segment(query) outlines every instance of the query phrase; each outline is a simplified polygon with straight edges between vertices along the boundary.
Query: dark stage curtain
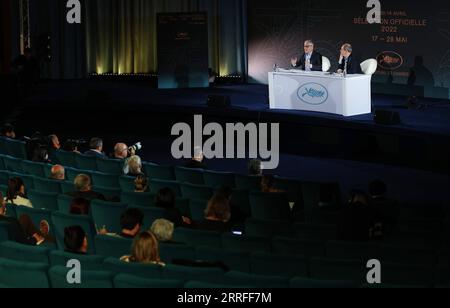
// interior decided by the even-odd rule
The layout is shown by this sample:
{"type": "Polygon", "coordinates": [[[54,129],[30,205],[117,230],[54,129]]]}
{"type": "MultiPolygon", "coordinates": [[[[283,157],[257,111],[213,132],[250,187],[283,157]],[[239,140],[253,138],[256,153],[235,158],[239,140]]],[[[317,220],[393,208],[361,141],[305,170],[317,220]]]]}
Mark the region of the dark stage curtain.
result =
{"type": "Polygon", "coordinates": [[[107,73],[148,73],[157,72],[156,31],[156,14],[166,12],[181,12],[204,11],[208,13],[209,29],[209,53],[210,67],[219,75],[238,74],[246,74],[247,68],[247,19],[246,0],[105,0],[85,0],[87,67],[88,72],[107,73]]]}
{"type": "Polygon", "coordinates": [[[11,22],[10,18],[11,14],[10,1],[0,1],[0,74],[8,74],[11,60],[11,39],[10,35],[11,27],[11,22]]]}

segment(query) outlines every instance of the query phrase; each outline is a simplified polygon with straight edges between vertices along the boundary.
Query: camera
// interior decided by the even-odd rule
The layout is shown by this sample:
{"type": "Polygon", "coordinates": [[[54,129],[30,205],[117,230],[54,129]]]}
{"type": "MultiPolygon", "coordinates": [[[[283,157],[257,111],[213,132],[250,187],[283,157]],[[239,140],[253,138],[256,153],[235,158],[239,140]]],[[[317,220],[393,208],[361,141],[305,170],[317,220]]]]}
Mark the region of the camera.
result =
{"type": "Polygon", "coordinates": [[[130,152],[133,151],[135,152],[142,149],[142,146],[141,142],[137,142],[137,143],[129,147],[129,150],[130,152]]]}
{"type": "Polygon", "coordinates": [[[82,139],[68,139],[66,142],[74,144],[78,146],[80,146],[87,143],[87,141],[82,139]]]}

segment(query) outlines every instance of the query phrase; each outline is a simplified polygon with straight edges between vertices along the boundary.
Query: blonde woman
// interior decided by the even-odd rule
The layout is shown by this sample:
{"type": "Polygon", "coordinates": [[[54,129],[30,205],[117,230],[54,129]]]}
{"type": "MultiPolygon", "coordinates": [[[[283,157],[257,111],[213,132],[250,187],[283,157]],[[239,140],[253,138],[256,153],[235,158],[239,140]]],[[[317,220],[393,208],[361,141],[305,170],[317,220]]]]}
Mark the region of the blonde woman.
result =
{"type": "Polygon", "coordinates": [[[128,176],[134,176],[143,175],[142,168],[142,162],[140,157],[136,155],[132,156],[128,159],[128,176]]]}
{"type": "Polygon", "coordinates": [[[131,250],[131,255],[122,257],[121,261],[132,263],[154,264],[162,266],[165,266],[165,263],[161,261],[159,254],[159,248],[158,241],[154,234],[150,232],[142,232],[134,239],[131,250]]]}

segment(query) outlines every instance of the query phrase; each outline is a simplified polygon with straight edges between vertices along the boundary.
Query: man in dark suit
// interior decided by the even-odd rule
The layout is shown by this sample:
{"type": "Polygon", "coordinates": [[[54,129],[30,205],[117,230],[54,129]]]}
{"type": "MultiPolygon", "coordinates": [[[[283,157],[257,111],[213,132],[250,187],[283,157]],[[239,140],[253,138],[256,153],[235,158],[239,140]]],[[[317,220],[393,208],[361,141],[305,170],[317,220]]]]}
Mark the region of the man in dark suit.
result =
{"type": "Polygon", "coordinates": [[[106,199],[104,195],[100,193],[96,192],[92,190],[91,181],[90,177],[87,175],[83,174],[79,174],[75,179],[74,181],[74,185],[75,191],[66,193],[66,194],[75,198],[82,198],[86,199],[90,201],[96,199],[104,201],[106,201],[106,199]]]}
{"type": "Polygon", "coordinates": [[[361,65],[360,67],[360,62],[357,58],[353,56],[352,51],[353,53],[353,49],[351,44],[346,43],[341,47],[340,52],[340,56],[338,69],[337,73],[344,73],[344,71],[348,74],[362,74],[361,65]]]}
{"type": "Polygon", "coordinates": [[[91,139],[89,145],[90,149],[84,153],[84,155],[93,157],[102,158],[106,158],[106,156],[103,152],[103,140],[99,138],[95,138],[95,137],[91,139]]]}
{"type": "Polygon", "coordinates": [[[298,68],[302,70],[309,71],[322,71],[322,55],[314,50],[314,44],[312,40],[306,40],[304,43],[304,53],[300,59],[296,58],[291,59],[291,63],[294,68],[298,68]]]}

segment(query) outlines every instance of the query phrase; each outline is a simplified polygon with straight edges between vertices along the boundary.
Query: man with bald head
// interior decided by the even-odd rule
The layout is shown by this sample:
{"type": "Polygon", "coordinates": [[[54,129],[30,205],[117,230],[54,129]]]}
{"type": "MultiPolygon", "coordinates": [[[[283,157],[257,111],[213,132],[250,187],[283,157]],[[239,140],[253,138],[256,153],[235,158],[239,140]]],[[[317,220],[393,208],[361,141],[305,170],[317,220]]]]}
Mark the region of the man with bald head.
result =
{"type": "Polygon", "coordinates": [[[65,179],[65,170],[63,166],[61,165],[56,165],[51,168],[51,173],[50,178],[55,180],[64,181],[65,179]]]}
{"type": "Polygon", "coordinates": [[[133,148],[129,148],[125,143],[117,143],[114,148],[114,157],[115,159],[124,160],[124,164],[123,169],[124,174],[128,174],[129,170],[128,161],[130,157],[135,155],[135,151],[133,148]]]}
{"type": "Polygon", "coordinates": [[[314,50],[314,42],[311,40],[306,40],[304,43],[304,52],[301,58],[292,58],[291,63],[294,68],[298,68],[305,71],[322,71],[322,55],[314,50]]]}

